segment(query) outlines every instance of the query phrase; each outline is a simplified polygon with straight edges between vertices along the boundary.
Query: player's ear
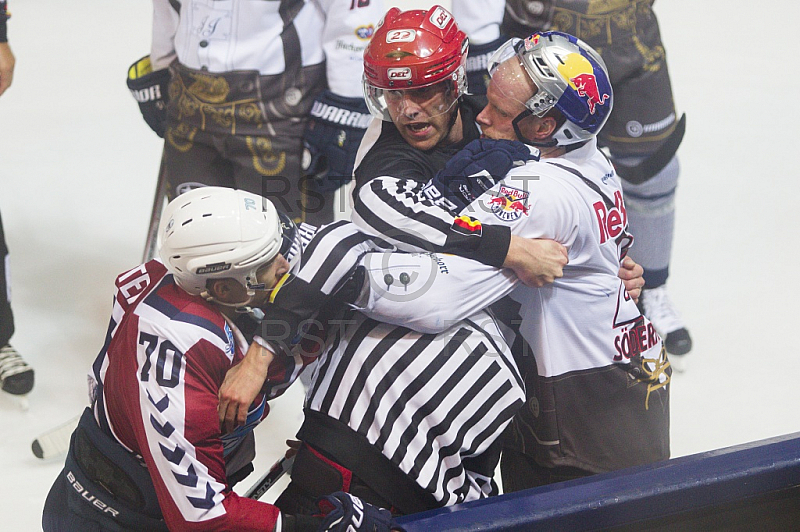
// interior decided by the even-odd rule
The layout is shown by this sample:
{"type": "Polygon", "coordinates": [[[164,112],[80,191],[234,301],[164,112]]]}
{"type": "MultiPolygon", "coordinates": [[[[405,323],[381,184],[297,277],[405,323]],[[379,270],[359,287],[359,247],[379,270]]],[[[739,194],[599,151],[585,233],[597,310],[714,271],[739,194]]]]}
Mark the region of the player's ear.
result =
{"type": "Polygon", "coordinates": [[[221,278],[223,279],[211,279],[207,281],[206,287],[209,293],[216,301],[227,301],[231,296],[232,289],[229,282],[236,282],[232,279],[221,278]]]}
{"type": "Polygon", "coordinates": [[[545,116],[528,122],[533,122],[533,123],[530,139],[537,141],[546,141],[556,132],[557,126],[557,119],[551,116],[545,116]]]}
{"type": "Polygon", "coordinates": [[[520,130],[526,138],[536,142],[543,142],[549,139],[555,132],[558,126],[557,119],[551,116],[538,117],[531,115],[519,122],[520,130]]]}

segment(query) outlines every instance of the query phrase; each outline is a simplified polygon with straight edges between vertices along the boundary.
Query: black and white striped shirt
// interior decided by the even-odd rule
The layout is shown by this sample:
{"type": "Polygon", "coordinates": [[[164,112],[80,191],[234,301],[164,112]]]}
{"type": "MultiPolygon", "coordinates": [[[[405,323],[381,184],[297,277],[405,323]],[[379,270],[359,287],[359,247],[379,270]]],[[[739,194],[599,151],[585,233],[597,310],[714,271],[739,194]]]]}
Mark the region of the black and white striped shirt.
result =
{"type": "Polygon", "coordinates": [[[422,334],[403,327],[381,323],[354,312],[343,320],[315,369],[306,399],[306,408],[336,419],[365,438],[396,466],[434,496],[441,505],[449,505],[498,494],[492,476],[498,456],[498,438],[524,401],[525,393],[521,377],[496,324],[489,314],[481,312],[439,334],[422,334]]]}
{"type": "MultiPolygon", "coordinates": [[[[405,327],[376,321],[353,310],[333,319],[324,319],[329,337],[315,368],[306,399],[306,408],[336,420],[363,437],[385,457],[443,506],[476,499],[498,493],[492,478],[499,456],[499,436],[523,403],[525,396],[523,381],[498,325],[489,313],[481,311],[438,334],[424,334],[405,327]]],[[[335,222],[316,231],[310,226],[300,226],[305,245],[302,266],[294,279],[279,290],[274,301],[283,309],[289,309],[298,321],[309,318],[358,266],[366,252],[391,248],[385,241],[364,234],[349,222],[335,222]]]]}

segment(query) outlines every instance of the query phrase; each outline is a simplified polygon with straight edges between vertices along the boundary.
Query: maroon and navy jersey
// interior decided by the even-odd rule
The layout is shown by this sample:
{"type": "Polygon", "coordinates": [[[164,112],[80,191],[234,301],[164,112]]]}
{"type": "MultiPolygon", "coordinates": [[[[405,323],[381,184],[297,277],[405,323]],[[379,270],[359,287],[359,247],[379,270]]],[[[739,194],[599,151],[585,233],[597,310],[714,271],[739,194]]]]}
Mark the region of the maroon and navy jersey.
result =
{"type": "Polygon", "coordinates": [[[228,487],[226,479],[226,457],[235,452],[249,431],[268,414],[266,396],[261,394],[250,408],[247,426],[228,436],[221,433],[217,412],[219,388],[228,369],[243,357],[247,344],[238,329],[202,297],[190,295],[177,285],[162,263],[154,259],[117,277],[113,309],[105,344],[94,363],[90,377],[90,392],[98,424],[125,447],[142,458],[151,475],[166,522],[173,530],[265,530],[280,529],[280,515],[277,507],[239,496],[228,487]]]}

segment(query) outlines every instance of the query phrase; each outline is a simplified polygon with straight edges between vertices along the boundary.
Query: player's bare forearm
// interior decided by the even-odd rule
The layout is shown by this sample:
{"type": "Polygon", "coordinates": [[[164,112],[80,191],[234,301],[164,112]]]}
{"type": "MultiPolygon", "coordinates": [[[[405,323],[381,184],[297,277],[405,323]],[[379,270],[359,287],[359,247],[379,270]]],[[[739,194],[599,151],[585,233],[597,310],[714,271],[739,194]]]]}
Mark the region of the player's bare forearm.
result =
{"type": "Polygon", "coordinates": [[[642,266],[637,263],[631,258],[626,256],[622,261],[618,275],[623,282],[628,293],[634,301],[638,303],[638,299],[645,284],[643,276],[644,271],[642,266]]]}
{"type": "Polygon", "coordinates": [[[232,431],[237,427],[245,424],[248,409],[262,388],[273,356],[272,352],[254,341],[249,348],[244,359],[238,364],[229,369],[219,390],[219,401],[218,412],[221,429],[225,433],[232,431]]]}
{"type": "Polygon", "coordinates": [[[563,269],[568,263],[568,254],[566,248],[561,244],[553,240],[524,238],[512,235],[508,253],[503,266],[513,270],[521,282],[528,286],[535,287],[541,287],[553,282],[563,276],[563,269]]]}

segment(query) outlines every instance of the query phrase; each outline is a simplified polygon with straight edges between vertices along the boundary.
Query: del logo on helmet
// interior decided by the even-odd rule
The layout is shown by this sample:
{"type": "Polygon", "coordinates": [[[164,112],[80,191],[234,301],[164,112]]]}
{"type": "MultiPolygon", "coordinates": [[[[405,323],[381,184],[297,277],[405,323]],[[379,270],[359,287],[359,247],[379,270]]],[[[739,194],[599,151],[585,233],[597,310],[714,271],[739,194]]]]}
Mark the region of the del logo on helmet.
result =
{"type": "Polygon", "coordinates": [[[412,78],[410,67],[404,67],[402,68],[391,68],[387,70],[387,75],[389,79],[394,80],[407,80],[412,78]]]}
{"type": "Polygon", "coordinates": [[[448,24],[452,18],[449,12],[442,8],[437,6],[437,7],[432,13],[429,18],[430,22],[438,28],[443,30],[448,24]]]}

